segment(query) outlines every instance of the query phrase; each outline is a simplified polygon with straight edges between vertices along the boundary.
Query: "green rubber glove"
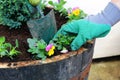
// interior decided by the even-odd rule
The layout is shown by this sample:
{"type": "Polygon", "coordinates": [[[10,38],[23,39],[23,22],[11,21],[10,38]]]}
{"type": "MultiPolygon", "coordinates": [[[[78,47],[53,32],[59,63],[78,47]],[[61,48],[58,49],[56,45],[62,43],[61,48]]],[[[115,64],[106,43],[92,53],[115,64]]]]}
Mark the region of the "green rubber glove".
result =
{"type": "Polygon", "coordinates": [[[71,45],[70,45],[72,50],[76,50],[80,48],[87,40],[92,40],[92,39],[106,36],[109,32],[111,28],[111,26],[106,24],[100,24],[94,23],[84,19],[80,19],[82,20],[76,20],[63,25],[59,31],[58,31],[54,37],[55,38],[60,34],[66,34],[73,33],[77,34],[76,38],[72,41],[71,45]]]}

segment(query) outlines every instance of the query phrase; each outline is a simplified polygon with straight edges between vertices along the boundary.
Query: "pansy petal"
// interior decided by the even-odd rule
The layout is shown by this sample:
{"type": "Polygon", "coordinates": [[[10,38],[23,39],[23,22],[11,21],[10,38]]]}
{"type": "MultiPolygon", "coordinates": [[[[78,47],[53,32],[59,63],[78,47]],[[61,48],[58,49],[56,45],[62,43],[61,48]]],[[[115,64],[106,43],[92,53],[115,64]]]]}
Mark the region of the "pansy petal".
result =
{"type": "Polygon", "coordinates": [[[46,51],[48,51],[52,48],[53,44],[49,44],[48,46],[47,44],[46,51]]]}

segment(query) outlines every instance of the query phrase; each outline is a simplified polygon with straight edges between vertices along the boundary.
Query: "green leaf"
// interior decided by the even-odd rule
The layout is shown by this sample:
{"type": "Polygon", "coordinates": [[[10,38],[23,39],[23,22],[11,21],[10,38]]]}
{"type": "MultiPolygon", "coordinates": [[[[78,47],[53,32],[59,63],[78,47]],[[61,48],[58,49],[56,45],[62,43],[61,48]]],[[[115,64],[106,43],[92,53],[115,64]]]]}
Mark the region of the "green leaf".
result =
{"type": "Polygon", "coordinates": [[[8,51],[7,50],[3,50],[5,51],[0,52],[0,57],[6,56],[8,51]]]}
{"type": "Polygon", "coordinates": [[[46,45],[46,44],[39,42],[38,41],[37,45],[39,49],[45,49],[46,45]]]}
{"type": "Polygon", "coordinates": [[[4,43],[5,41],[5,37],[0,37],[0,44],[4,43]]]}
{"type": "Polygon", "coordinates": [[[30,48],[34,47],[35,46],[36,46],[37,39],[36,38],[30,39],[32,38],[28,38],[27,41],[29,45],[30,48]]]}
{"type": "Polygon", "coordinates": [[[62,50],[63,46],[62,48],[62,45],[57,45],[57,49],[60,50],[62,50]]]}
{"type": "Polygon", "coordinates": [[[4,47],[7,48],[9,47],[10,48],[13,46],[9,43],[4,43],[4,47]]]}
{"type": "Polygon", "coordinates": [[[53,6],[54,5],[53,1],[49,1],[48,3],[53,6]]]}
{"type": "Polygon", "coordinates": [[[17,55],[21,52],[15,49],[17,48],[14,47],[10,50],[9,55],[11,57],[17,55]]]}
{"type": "Polygon", "coordinates": [[[37,53],[37,57],[40,58],[45,59],[46,57],[43,51],[41,51],[38,55],[37,53]]]}
{"type": "Polygon", "coordinates": [[[20,47],[19,46],[17,38],[15,42],[16,46],[16,47],[20,47]]]}
{"type": "Polygon", "coordinates": [[[30,53],[35,54],[39,52],[39,49],[35,48],[37,47],[33,47],[29,49],[28,48],[28,52],[32,52],[30,53]]]}
{"type": "Polygon", "coordinates": [[[38,41],[37,45],[39,49],[45,49],[47,45],[47,43],[42,39],[39,41],[38,41]]]}

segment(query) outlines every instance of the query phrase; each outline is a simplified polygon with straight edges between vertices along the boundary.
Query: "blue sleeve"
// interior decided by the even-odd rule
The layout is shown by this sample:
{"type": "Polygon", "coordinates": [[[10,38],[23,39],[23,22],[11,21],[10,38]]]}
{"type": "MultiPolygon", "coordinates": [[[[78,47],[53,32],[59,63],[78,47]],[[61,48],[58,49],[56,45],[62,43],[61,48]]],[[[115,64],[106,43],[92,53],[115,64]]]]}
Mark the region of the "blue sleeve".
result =
{"type": "Polygon", "coordinates": [[[111,26],[112,26],[118,22],[119,20],[120,22],[120,9],[114,4],[110,2],[108,4],[102,12],[97,14],[98,15],[91,15],[86,17],[85,19],[86,19],[93,22],[103,24],[107,24],[111,26]]]}

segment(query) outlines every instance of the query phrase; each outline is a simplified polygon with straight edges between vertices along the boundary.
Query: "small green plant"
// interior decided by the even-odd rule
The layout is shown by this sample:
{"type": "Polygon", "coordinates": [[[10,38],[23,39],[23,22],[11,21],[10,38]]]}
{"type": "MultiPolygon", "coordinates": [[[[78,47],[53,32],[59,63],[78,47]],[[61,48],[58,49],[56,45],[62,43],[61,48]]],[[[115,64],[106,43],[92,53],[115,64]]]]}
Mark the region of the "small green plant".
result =
{"type": "Polygon", "coordinates": [[[12,57],[19,54],[21,52],[15,49],[19,47],[17,38],[15,42],[16,45],[14,47],[11,45],[10,47],[9,56],[12,60],[12,57]]]}
{"type": "Polygon", "coordinates": [[[49,3],[48,1],[49,5],[51,5],[54,9],[54,10],[59,12],[60,14],[61,15],[66,16],[67,14],[67,10],[68,9],[64,8],[64,6],[66,3],[66,1],[62,0],[58,0],[58,2],[49,1],[49,3]]]}
{"type": "Polygon", "coordinates": [[[53,39],[51,43],[55,43],[54,44],[58,51],[59,49],[60,51],[64,49],[67,49],[67,47],[71,48],[69,47],[71,43],[75,37],[76,36],[72,34],[66,35],[59,34],[57,38],[53,39]]]}
{"type": "Polygon", "coordinates": [[[30,39],[32,38],[28,38],[27,41],[29,45],[29,47],[28,52],[32,53],[36,59],[42,59],[42,60],[46,59],[47,51],[46,53],[45,49],[47,45],[44,40],[40,39],[42,40],[37,40],[36,38],[30,39]]]}
{"type": "Polygon", "coordinates": [[[15,56],[19,54],[20,52],[17,50],[15,49],[18,48],[18,40],[16,40],[16,46],[12,46],[12,44],[6,42],[5,37],[0,37],[0,57],[2,57],[6,56],[12,59],[13,59],[13,56],[15,56]]]}

